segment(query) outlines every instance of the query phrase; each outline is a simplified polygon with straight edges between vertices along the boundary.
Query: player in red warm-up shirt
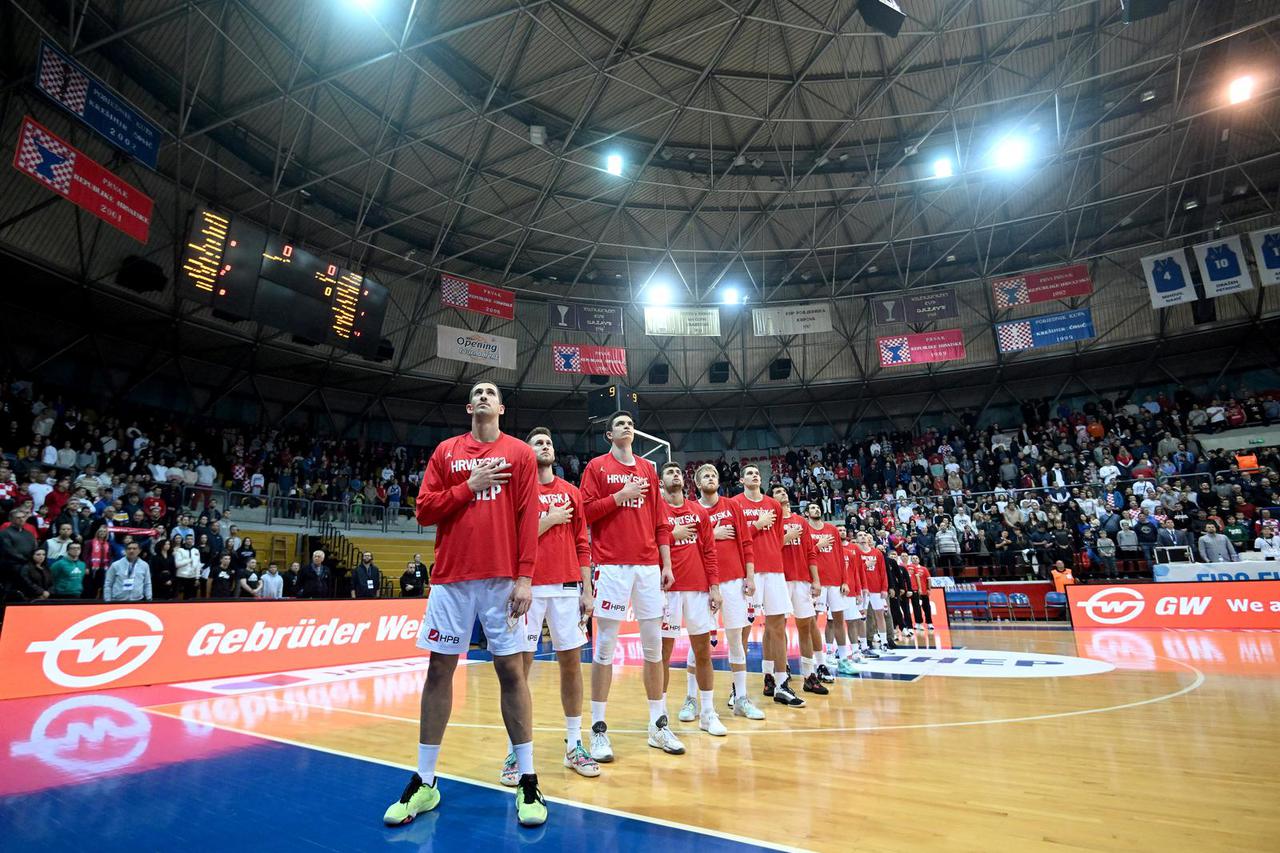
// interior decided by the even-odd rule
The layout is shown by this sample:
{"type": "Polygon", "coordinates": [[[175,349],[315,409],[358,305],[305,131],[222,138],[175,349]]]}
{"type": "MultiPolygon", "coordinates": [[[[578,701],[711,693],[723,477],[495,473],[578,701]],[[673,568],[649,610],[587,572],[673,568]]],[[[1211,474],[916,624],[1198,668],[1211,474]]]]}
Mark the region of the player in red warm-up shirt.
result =
{"type": "Polygon", "coordinates": [[[682,626],[687,633],[692,651],[699,702],[696,709],[692,695],[688,695],[679,713],[679,720],[686,722],[699,721],[699,728],[712,736],[724,737],[727,733],[714,708],[713,693],[714,678],[711,659],[710,634],[716,628],[715,615],[722,603],[719,587],[718,558],[712,525],[707,511],[698,502],[685,498],[682,467],[674,461],[663,465],[661,476],[667,519],[672,531],[671,560],[674,579],[666,595],[667,603],[663,623],[664,709],[670,674],[670,661],[675,642],[682,626]]]}
{"type": "MultiPolygon", "coordinates": [[[[703,464],[695,473],[700,493],[699,503],[707,510],[714,532],[719,574],[719,589],[722,597],[721,614],[729,651],[728,656],[733,682],[729,703],[735,715],[753,720],[764,720],[764,715],[747,696],[746,679],[745,631],[749,629],[748,606],[755,589],[754,552],[751,527],[737,502],[719,495],[719,475],[715,465],[703,464]]],[[[687,694],[692,695],[698,686],[690,680],[687,694]]],[[[695,666],[690,659],[686,665],[695,666]]]]}
{"type": "Polygon", "coordinates": [[[885,612],[888,583],[886,562],[883,554],[873,543],[871,534],[861,531],[858,535],[858,555],[863,567],[865,576],[867,609],[869,613],[874,614],[875,626],[873,644],[877,650],[886,646],[885,612]]]}
{"type": "Polygon", "coordinates": [[[908,570],[911,581],[912,602],[913,616],[916,626],[925,631],[932,627],[931,601],[929,597],[930,583],[930,572],[927,566],[922,564],[919,557],[912,554],[908,559],[910,564],[908,570]]]}
{"type": "MultiPolygon", "coordinates": [[[[826,613],[828,625],[834,624],[833,636],[842,646],[845,642],[844,607],[844,591],[846,556],[840,534],[836,527],[823,519],[822,505],[817,502],[810,502],[805,511],[808,522],[808,533],[814,541],[821,589],[815,607],[817,612],[826,613]]],[[[825,652],[815,616],[812,629],[816,679],[829,683],[834,681],[834,676],[826,664],[825,652]]]]}
{"type": "Polygon", "coordinates": [[[534,773],[532,742],[532,709],[523,660],[525,616],[532,600],[531,583],[537,551],[538,505],[537,463],[529,445],[499,431],[499,417],[504,411],[500,390],[491,382],[478,382],[470,389],[467,410],[472,420],[471,431],[438,444],[428,463],[416,503],[416,517],[421,526],[436,526],[436,560],[431,578],[432,586],[417,644],[431,653],[421,704],[418,770],[401,796],[383,815],[387,825],[400,825],[437,806],[441,797],[435,787],[435,767],[452,706],[453,677],[460,653],[466,650],[474,622],[480,620],[500,683],[502,713],[518,766],[517,817],[522,826],[544,824],[547,811],[534,773]]]}
{"type": "MultiPolygon", "coordinates": [[[[783,568],[782,545],[781,507],[775,499],[761,492],[761,471],[755,464],[747,464],[741,468],[740,481],[744,491],[734,498],[752,527],[756,580],[753,604],[765,614],[765,628],[762,640],[764,696],[775,695],[775,666],[785,675],[787,657],[786,618],[791,612],[791,602],[783,568]]],[[[744,645],[747,640],[749,629],[744,629],[744,645]]]]}
{"type": "MultiPolygon", "coordinates": [[[[816,553],[813,539],[808,533],[808,526],[802,516],[791,513],[790,497],[786,489],[779,485],[771,489],[771,495],[782,507],[783,565],[798,639],[803,690],[825,696],[829,692],[814,678],[809,678],[814,668],[812,640],[816,598],[820,590],[816,553]]],[[[786,685],[790,693],[789,678],[784,678],[775,691],[774,700],[778,702],[782,687],[786,685]]],[[[784,697],[780,704],[793,704],[784,697]]]]}
{"type": "Polygon", "coordinates": [[[670,534],[656,470],[651,462],[632,453],[635,425],[629,413],[619,411],[609,418],[606,436],[612,444],[610,452],[591,460],[583,470],[581,490],[586,520],[590,528],[592,560],[595,566],[595,645],[592,670],[592,725],[591,756],[601,763],[614,760],[605,717],[612,678],[612,659],[619,631],[630,601],[639,624],[644,661],[644,684],[649,706],[649,745],[660,748],[672,738],[662,704],[663,680],[661,638],[661,621],[665,606],[664,590],[671,585],[670,534]]]}
{"type": "MultiPolygon", "coordinates": [[[[581,745],[583,686],[580,650],[587,642],[583,626],[593,606],[589,547],[584,513],[578,489],[554,474],[555,449],[550,430],[538,426],[526,438],[537,460],[539,514],[538,523],[538,550],[532,581],[532,600],[526,622],[525,673],[530,673],[544,623],[548,625],[559,666],[561,700],[566,724],[566,752],[563,764],[582,776],[593,777],[600,775],[599,765],[581,745]]],[[[514,754],[509,754],[500,781],[509,788],[516,785],[519,777],[514,754]]]]}
{"type": "Polygon", "coordinates": [[[842,675],[856,675],[854,665],[864,662],[862,651],[867,647],[863,597],[866,589],[865,573],[858,544],[848,539],[849,531],[847,527],[840,529],[845,557],[844,596],[845,641],[837,647],[837,657],[838,673],[842,675]]]}

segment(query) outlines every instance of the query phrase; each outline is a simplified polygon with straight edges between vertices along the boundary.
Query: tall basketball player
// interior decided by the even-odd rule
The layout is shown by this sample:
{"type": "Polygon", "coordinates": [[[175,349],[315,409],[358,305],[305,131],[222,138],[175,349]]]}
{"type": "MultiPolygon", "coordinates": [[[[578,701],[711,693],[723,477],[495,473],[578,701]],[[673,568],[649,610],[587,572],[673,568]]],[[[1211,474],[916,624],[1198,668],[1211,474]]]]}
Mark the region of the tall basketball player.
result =
{"type": "Polygon", "coordinates": [[[753,527],[753,539],[756,575],[755,605],[765,616],[762,669],[765,696],[771,696],[782,705],[801,706],[805,703],[788,687],[780,698],[776,694],[775,667],[780,667],[779,673],[785,685],[787,660],[785,624],[791,609],[790,593],[785,580],[782,553],[781,507],[775,499],[761,492],[761,471],[754,463],[742,466],[740,480],[745,491],[734,498],[753,527]]]}
{"type": "MultiPolygon", "coordinates": [[[[564,765],[586,778],[600,775],[599,766],[581,744],[583,686],[580,650],[587,642],[583,624],[590,615],[593,604],[590,551],[581,499],[578,489],[554,474],[555,450],[550,431],[542,426],[531,431],[527,439],[536,456],[539,488],[538,550],[532,582],[532,602],[527,616],[524,661],[526,677],[530,673],[544,623],[548,626],[559,667],[561,700],[566,728],[564,765]]],[[[502,784],[512,788],[518,783],[519,774],[514,753],[509,754],[500,778],[502,784]]]]}
{"type": "Polygon", "coordinates": [[[888,583],[885,556],[874,544],[871,534],[864,531],[858,534],[859,555],[865,572],[867,609],[874,618],[875,626],[872,638],[872,646],[877,650],[885,647],[887,640],[885,615],[888,583]]]}
{"type": "Polygon", "coordinates": [[[876,653],[870,650],[867,639],[866,618],[867,594],[866,575],[860,537],[845,546],[847,558],[845,585],[847,589],[845,601],[845,618],[849,643],[839,649],[838,672],[843,675],[856,675],[855,665],[863,662],[863,656],[878,657],[876,653]]]}
{"type": "MultiPolygon", "coordinates": [[[[715,618],[722,601],[719,588],[718,561],[712,526],[707,511],[696,501],[685,499],[682,467],[677,462],[667,462],[661,472],[664,499],[667,505],[667,521],[672,530],[671,560],[674,580],[666,595],[666,610],[663,621],[664,714],[672,651],[683,627],[687,633],[693,655],[699,702],[697,717],[700,729],[711,735],[722,737],[728,734],[714,709],[713,694],[714,678],[711,659],[710,635],[715,629],[715,618]]],[[[680,711],[680,719],[692,722],[694,709],[691,696],[680,711]]]]}
{"type": "MultiPolygon", "coordinates": [[[[816,605],[817,611],[827,614],[827,625],[833,625],[835,640],[842,646],[845,642],[846,633],[844,620],[845,576],[846,556],[840,534],[834,525],[824,521],[821,505],[812,501],[806,509],[809,536],[814,540],[821,589],[816,605]]],[[[834,681],[833,677],[826,665],[821,632],[817,629],[816,618],[813,627],[816,669],[817,677],[823,681],[834,681]]]]}
{"type": "Polygon", "coordinates": [[[770,493],[782,508],[784,575],[787,581],[798,638],[802,684],[804,691],[826,696],[829,691],[818,680],[815,671],[813,639],[816,632],[815,619],[815,601],[821,591],[814,540],[808,534],[807,525],[803,518],[791,512],[790,497],[785,487],[775,486],[770,493]]]}
{"type": "MultiPolygon", "coordinates": [[[[755,589],[754,550],[751,526],[738,503],[719,495],[719,475],[715,465],[703,464],[695,473],[700,493],[699,503],[707,510],[714,529],[722,603],[721,612],[728,648],[728,656],[733,682],[729,702],[735,716],[756,720],[764,720],[764,715],[747,696],[745,640],[746,632],[749,628],[748,608],[755,589]]],[[[688,686],[687,695],[691,698],[698,685],[694,683],[688,686]]]]}
{"type": "Polygon", "coordinates": [[[592,671],[592,729],[591,756],[599,762],[611,762],[614,757],[605,717],[612,678],[612,661],[619,631],[630,601],[639,624],[644,661],[643,680],[649,707],[648,744],[670,754],[682,754],[685,749],[670,729],[662,700],[663,684],[661,623],[665,605],[664,591],[673,583],[670,553],[671,533],[660,492],[658,473],[651,462],[632,453],[635,427],[631,415],[620,411],[609,418],[605,435],[612,445],[609,452],[588,462],[583,474],[581,490],[585,516],[590,529],[592,558],[596,567],[594,615],[597,619],[592,671]]]}
{"type": "Polygon", "coordinates": [[[517,821],[524,826],[544,824],[548,812],[534,771],[531,703],[522,654],[525,642],[524,620],[532,599],[531,582],[537,550],[538,508],[537,463],[528,445],[499,431],[499,418],[504,411],[500,390],[491,382],[478,382],[470,389],[467,410],[473,420],[470,432],[440,443],[428,462],[416,504],[416,518],[422,526],[437,526],[436,554],[431,593],[416,645],[432,653],[421,698],[418,768],[399,798],[383,814],[386,825],[402,825],[439,805],[435,769],[442,740],[451,712],[454,674],[477,617],[482,625],[500,684],[501,711],[517,765],[517,821]]]}

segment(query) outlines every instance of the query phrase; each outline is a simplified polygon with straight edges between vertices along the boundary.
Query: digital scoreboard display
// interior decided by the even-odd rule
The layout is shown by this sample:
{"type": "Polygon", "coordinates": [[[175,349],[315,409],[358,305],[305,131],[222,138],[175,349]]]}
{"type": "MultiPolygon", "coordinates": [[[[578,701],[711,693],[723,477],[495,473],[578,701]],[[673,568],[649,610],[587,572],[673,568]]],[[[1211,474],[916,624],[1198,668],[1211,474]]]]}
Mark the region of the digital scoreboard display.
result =
{"type": "Polygon", "coordinates": [[[197,207],[184,254],[180,281],[184,296],[225,314],[285,330],[316,343],[329,343],[370,357],[376,354],[387,309],[388,290],[372,278],[340,267],[282,238],[269,235],[253,224],[197,207]]]}

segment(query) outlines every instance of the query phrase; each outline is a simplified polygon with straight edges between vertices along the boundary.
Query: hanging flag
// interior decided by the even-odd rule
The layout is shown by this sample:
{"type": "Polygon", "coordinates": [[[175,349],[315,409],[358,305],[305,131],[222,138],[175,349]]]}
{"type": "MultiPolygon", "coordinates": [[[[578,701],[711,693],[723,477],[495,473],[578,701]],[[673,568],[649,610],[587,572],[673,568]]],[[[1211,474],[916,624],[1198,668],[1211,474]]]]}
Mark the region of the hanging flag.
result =
{"type": "Polygon", "coordinates": [[[959,310],[955,290],[935,290],[892,296],[875,297],[871,300],[876,325],[911,324],[921,324],[941,320],[959,318],[959,310]]]}
{"type": "Polygon", "coordinates": [[[995,328],[998,346],[1000,353],[1010,353],[1027,349],[1044,347],[1092,338],[1095,334],[1090,308],[1071,311],[997,324],[995,328]]]}
{"type": "Polygon", "coordinates": [[[442,273],[441,278],[441,303],[455,308],[509,320],[514,318],[515,293],[485,284],[442,273]]]}
{"type": "Polygon", "coordinates": [[[755,336],[785,336],[829,332],[833,330],[830,308],[828,303],[816,303],[752,309],[753,332],[755,336]]]}
{"type": "Polygon", "coordinates": [[[681,308],[648,307],[644,309],[645,325],[645,334],[652,336],[701,336],[718,337],[720,333],[720,317],[718,308],[681,308]]]}
{"type": "Polygon", "coordinates": [[[623,315],[621,306],[606,306],[566,301],[548,302],[548,322],[551,328],[555,329],[586,332],[596,334],[623,334],[623,315]]]}
{"type": "Polygon", "coordinates": [[[23,120],[13,163],[15,168],[141,243],[147,243],[153,203],[150,198],[27,116],[23,120]]]}
{"type": "Polygon", "coordinates": [[[1144,257],[1141,262],[1153,307],[1162,308],[1193,301],[1197,298],[1183,250],[1179,248],[1165,253],[1144,257]]]}
{"type": "Polygon", "coordinates": [[[997,310],[1003,310],[1016,306],[1088,295],[1093,291],[1092,284],[1087,265],[1078,264],[1062,268],[1028,273],[1019,276],[1002,279],[992,283],[994,302],[997,310]]]}
{"type": "Polygon", "coordinates": [[[437,357],[506,369],[515,369],[517,365],[516,361],[517,343],[515,339],[468,330],[438,325],[437,357]]]}
{"type": "Polygon", "coordinates": [[[626,355],[626,348],[572,344],[553,344],[552,349],[554,371],[558,373],[627,376],[626,355]]]}
{"type": "Polygon", "coordinates": [[[1262,286],[1270,286],[1280,284],[1280,228],[1272,228],[1251,232],[1250,237],[1253,244],[1259,277],[1262,286]]]}
{"type": "Polygon", "coordinates": [[[1193,246],[1192,251],[1199,267],[1206,297],[1214,298],[1253,289],[1252,280],[1246,263],[1241,239],[1238,234],[1193,246]]]}
{"type": "Polygon", "coordinates": [[[966,354],[963,331],[959,329],[877,338],[877,347],[881,366],[885,367],[965,359],[966,354]]]}

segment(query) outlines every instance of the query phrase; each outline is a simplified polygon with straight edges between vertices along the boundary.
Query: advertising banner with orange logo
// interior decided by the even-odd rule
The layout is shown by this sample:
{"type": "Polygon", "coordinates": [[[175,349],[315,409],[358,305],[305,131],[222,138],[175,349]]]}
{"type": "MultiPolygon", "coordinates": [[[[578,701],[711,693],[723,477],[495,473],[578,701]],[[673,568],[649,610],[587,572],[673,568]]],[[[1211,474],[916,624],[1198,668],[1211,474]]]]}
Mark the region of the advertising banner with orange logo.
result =
{"type": "Polygon", "coordinates": [[[1072,623],[1074,628],[1185,628],[1208,629],[1280,629],[1280,581],[1264,581],[1204,582],[1121,585],[1073,585],[1066,587],[1072,623]]]}
{"type": "Polygon", "coordinates": [[[416,654],[416,640],[426,604],[422,599],[388,599],[369,601],[291,601],[104,605],[37,605],[8,607],[0,639],[0,699],[183,681],[400,658],[416,654]]]}

